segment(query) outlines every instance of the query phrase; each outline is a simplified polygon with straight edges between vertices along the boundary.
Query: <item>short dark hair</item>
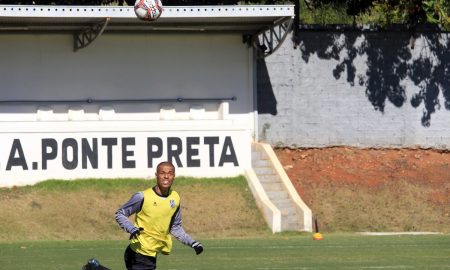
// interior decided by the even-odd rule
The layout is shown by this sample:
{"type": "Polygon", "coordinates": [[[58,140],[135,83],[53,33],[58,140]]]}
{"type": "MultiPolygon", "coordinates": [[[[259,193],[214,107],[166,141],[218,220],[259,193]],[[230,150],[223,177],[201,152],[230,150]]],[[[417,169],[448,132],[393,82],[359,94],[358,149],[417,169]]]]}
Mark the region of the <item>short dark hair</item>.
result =
{"type": "Polygon", "coordinates": [[[157,166],[156,170],[158,173],[159,168],[162,166],[170,166],[172,167],[174,172],[175,172],[175,167],[171,162],[167,161],[162,161],[164,162],[160,162],[157,166]]]}

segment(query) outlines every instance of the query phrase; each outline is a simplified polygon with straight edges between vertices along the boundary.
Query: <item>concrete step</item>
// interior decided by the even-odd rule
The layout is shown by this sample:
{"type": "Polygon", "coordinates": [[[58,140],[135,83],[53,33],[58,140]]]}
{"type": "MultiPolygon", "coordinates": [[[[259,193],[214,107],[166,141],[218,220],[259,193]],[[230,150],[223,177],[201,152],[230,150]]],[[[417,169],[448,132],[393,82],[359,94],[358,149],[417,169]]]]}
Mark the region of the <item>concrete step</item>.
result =
{"type": "Polygon", "coordinates": [[[293,223],[295,224],[282,222],[281,229],[283,231],[297,231],[301,230],[300,225],[299,223],[293,223]]]}
{"type": "Polygon", "coordinates": [[[294,218],[287,218],[282,216],[282,223],[292,225],[299,225],[300,223],[300,219],[298,217],[294,218]]]}
{"type": "Polygon", "coordinates": [[[295,221],[297,218],[297,213],[295,209],[291,207],[287,208],[279,208],[281,212],[282,217],[286,218],[286,219],[295,221]]]}
{"type": "Polygon", "coordinates": [[[256,160],[257,159],[267,159],[265,154],[257,151],[252,150],[251,155],[252,159],[256,160]]]}
{"type": "Polygon", "coordinates": [[[258,176],[261,175],[271,175],[276,176],[276,175],[272,168],[270,167],[255,167],[253,168],[255,172],[258,176]]]}
{"type": "Polygon", "coordinates": [[[282,226],[281,224],[282,231],[300,231],[301,229],[301,224],[299,223],[288,223],[282,222],[282,226]]]}
{"type": "Polygon", "coordinates": [[[272,201],[277,208],[281,211],[282,216],[288,217],[292,216],[295,219],[298,214],[297,214],[295,205],[287,195],[288,198],[284,198],[272,201]]]}
{"type": "Polygon", "coordinates": [[[269,160],[265,159],[256,159],[252,158],[252,166],[253,168],[260,167],[271,167],[271,164],[269,160]]]}
{"type": "Polygon", "coordinates": [[[289,194],[287,192],[283,191],[266,191],[267,194],[270,200],[274,202],[275,201],[281,199],[285,199],[289,198],[289,194]]]}
{"type": "Polygon", "coordinates": [[[294,207],[294,204],[290,198],[286,198],[288,199],[281,199],[274,201],[274,205],[275,204],[280,207],[285,208],[290,208],[294,207]]]}
{"type": "Polygon", "coordinates": [[[258,180],[262,183],[268,183],[266,182],[275,183],[281,183],[281,182],[278,178],[278,177],[272,174],[257,174],[258,178],[258,180]]]}
{"type": "Polygon", "coordinates": [[[254,171],[266,193],[270,200],[281,212],[281,231],[298,231],[302,229],[300,225],[301,220],[299,213],[297,213],[295,204],[291,199],[287,190],[280,178],[272,166],[271,162],[263,151],[259,151],[255,148],[252,148],[251,164],[254,171]]]}
{"type": "Polygon", "coordinates": [[[285,191],[285,187],[284,186],[281,182],[276,181],[269,181],[267,182],[261,182],[262,185],[265,191],[285,191]]]}

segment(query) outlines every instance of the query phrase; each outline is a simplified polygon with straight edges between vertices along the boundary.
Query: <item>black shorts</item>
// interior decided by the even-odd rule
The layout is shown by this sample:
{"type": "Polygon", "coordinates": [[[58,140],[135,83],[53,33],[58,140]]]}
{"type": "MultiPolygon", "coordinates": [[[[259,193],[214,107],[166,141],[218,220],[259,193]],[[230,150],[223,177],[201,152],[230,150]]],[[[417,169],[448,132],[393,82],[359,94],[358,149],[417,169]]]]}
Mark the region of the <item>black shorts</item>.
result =
{"type": "Polygon", "coordinates": [[[126,268],[129,270],[152,270],[156,269],[156,257],[148,256],[143,255],[135,252],[128,246],[126,250],[125,249],[124,257],[126,268]]]}

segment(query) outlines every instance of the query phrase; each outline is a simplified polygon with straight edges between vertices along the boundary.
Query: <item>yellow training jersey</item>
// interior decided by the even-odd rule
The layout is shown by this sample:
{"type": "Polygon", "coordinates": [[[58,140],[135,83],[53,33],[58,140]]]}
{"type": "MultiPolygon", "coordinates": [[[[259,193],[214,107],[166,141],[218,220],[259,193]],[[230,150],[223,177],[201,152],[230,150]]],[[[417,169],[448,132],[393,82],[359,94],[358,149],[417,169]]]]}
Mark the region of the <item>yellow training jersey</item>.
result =
{"type": "Polygon", "coordinates": [[[170,253],[172,246],[172,240],[170,234],[170,227],[172,218],[176,213],[180,204],[180,198],[177,192],[171,190],[167,197],[162,197],[155,193],[154,189],[150,188],[142,192],[144,193],[144,198],[141,210],[136,213],[135,227],[142,227],[144,230],[137,237],[132,239],[130,246],[136,252],[148,256],[156,257],[157,253],[168,254],[170,253]]]}

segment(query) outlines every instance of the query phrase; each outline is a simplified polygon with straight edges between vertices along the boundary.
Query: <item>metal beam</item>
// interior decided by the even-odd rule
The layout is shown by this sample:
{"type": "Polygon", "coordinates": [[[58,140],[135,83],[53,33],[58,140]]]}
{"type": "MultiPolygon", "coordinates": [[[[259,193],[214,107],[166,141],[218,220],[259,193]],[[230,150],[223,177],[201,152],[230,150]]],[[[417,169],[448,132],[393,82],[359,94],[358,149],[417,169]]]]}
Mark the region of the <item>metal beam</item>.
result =
{"type": "Polygon", "coordinates": [[[75,52],[90,45],[94,40],[102,34],[108,24],[110,20],[109,16],[108,18],[106,18],[101,22],[95,24],[88,28],[74,34],[74,50],[75,52]]]}
{"type": "Polygon", "coordinates": [[[274,53],[282,44],[289,34],[292,29],[293,21],[292,17],[287,19],[283,19],[276,22],[267,29],[260,32],[256,35],[253,36],[252,46],[256,48],[258,57],[264,58],[274,53]]]}
{"type": "Polygon", "coordinates": [[[35,100],[37,99],[29,100],[0,100],[0,104],[57,104],[64,103],[62,104],[75,103],[81,104],[86,103],[86,104],[111,103],[140,103],[153,102],[157,103],[168,102],[210,102],[231,101],[235,101],[238,99],[234,96],[230,97],[216,98],[185,98],[181,97],[175,98],[154,98],[132,99],[94,99],[90,98],[82,99],[77,99],[43,100],[35,100]]]}

